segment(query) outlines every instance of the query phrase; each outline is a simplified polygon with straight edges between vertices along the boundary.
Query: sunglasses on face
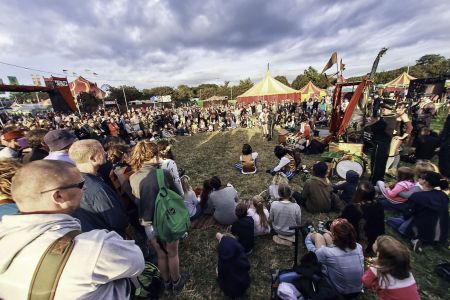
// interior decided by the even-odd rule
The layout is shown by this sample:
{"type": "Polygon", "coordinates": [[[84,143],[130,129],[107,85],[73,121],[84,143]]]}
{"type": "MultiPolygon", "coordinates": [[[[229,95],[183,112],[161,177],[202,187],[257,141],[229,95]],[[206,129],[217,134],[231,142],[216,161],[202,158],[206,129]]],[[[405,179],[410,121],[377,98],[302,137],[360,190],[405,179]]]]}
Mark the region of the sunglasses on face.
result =
{"type": "Polygon", "coordinates": [[[82,189],[84,187],[85,181],[81,181],[81,182],[65,186],[59,187],[52,189],[39,192],[41,193],[41,194],[52,191],[61,190],[69,189],[74,188],[82,189]]]}

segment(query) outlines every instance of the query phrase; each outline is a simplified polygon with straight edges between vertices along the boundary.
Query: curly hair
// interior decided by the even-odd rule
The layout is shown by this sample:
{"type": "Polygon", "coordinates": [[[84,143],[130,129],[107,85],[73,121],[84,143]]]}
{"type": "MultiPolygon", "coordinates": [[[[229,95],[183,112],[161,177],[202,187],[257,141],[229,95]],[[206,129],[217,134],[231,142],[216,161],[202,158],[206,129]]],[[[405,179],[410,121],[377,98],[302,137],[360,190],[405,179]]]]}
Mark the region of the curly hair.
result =
{"type": "Polygon", "coordinates": [[[25,134],[25,138],[27,143],[29,147],[33,149],[37,149],[43,146],[44,144],[44,137],[48,132],[48,130],[42,129],[33,129],[35,130],[31,130],[25,134]]]}
{"type": "Polygon", "coordinates": [[[136,171],[140,169],[144,163],[149,161],[156,157],[158,157],[158,149],[157,145],[153,142],[147,141],[139,141],[134,148],[132,152],[130,160],[130,164],[133,170],[136,171]]]}
{"type": "Polygon", "coordinates": [[[11,197],[11,181],[16,172],[21,166],[21,164],[14,160],[9,159],[5,160],[0,160],[0,192],[2,195],[6,195],[7,197],[11,197]]]}

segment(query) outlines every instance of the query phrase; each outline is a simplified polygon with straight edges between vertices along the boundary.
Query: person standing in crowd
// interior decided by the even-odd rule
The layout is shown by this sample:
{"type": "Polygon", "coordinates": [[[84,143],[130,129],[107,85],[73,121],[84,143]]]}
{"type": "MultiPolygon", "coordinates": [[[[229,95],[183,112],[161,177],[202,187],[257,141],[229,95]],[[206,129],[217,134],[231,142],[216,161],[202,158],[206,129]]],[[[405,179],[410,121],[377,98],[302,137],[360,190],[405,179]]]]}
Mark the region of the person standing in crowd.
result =
{"type": "Polygon", "coordinates": [[[8,128],[10,129],[5,129],[0,137],[0,141],[4,148],[0,152],[0,160],[7,159],[20,159],[21,153],[21,148],[18,141],[19,139],[23,138],[23,132],[16,128],[8,128]]]}
{"type": "Polygon", "coordinates": [[[126,210],[118,196],[118,194],[97,175],[97,171],[106,161],[106,154],[102,146],[97,140],[88,139],[84,140],[76,141],[70,148],[68,153],[71,160],[75,162],[76,166],[81,173],[85,181],[85,190],[83,194],[80,206],[73,215],[80,220],[83,231],[86,232],[95,229],[100,229],[113,230],[123,236],[128,225],[129,221],[126,210]]]}
{"type": "Polygon", "coordinates": [[[440,134],[440,146],[438,154],[439,156],[439,170],[442,175],[447,178],[450,179],[450,127],[450,115],[448,115],[445,122],[442,130],[440,134]]]}
{"type": "Polygon", "coordinates": [[[0,160],[0,219],[1,222],[3,215],[11,215],[16,214],[19,212],[17,207],[15,203],[12,198],[11,191],[11,182],[13,177],[17,170],[21,167],[20,163],[13,159],[6,159],[4,160],[0,160]]]}
{"type": "MultiPolygon", "coordinates": [[[[158,238],[152,224],[155,210],[155,202],[160,189],[158,184],[156,171],[160,166],[160,161],[158,155],[158,147],[155,143],[147,141],[139,141],[134,148],[130,160],[130,164],[135,172],[130,178],[130,182],[133,194],[138,201],[139,213],[139,217],[141,224],[144,228],[151,245],[156,252],[157,256],[158,266],[167,291],[179,292],[183,289],[189,278],[189,274],[184,272],[180,272],[179,259],[179,240],[168,243],[162,241],[158,241],[158,238]]],[[[178,190],[172,177],[169,171],[163,169],[165,186],[176,193],[178,190]]]]}
{"type": "Polygon", "coordinates": [[[319,233],[309,233],[305,240],[307,250],[315,253],[319,262],[326,268],[326,272],[331,282],[335,287],[338,292],[342,295],[350,297],[360,294],[362,290],[362,283],[361,279],[364,272],[364,258],[361,244],[356,243],[356,232],[352,225],[345,219],[338,218],[331,223],[330,231],[326,231],[323,235],[319,233]]]}
{"type": "Polygon", "coordinates": [[[77,139],[75,135],[74,135],[69,131],[65,129],[59,129],[53,130],[48,132],[44,137],[44,142],[48,147],[50,151],[49,155],[44,158],[46,160],[59,160],[67,162],[75,165],[75,162],[70,158],[68,153],[71,146],[77,139]]]}
{"type": "Polygon", "coordinates": [[[23,163],[27,163],[35,160],[39,160],[43,159],[48,156],[49,152],[48,151],[48,147],[44,141],[44,137],[48,131],[44,129],[35,129],[31,130],[25,134],[25,138],[28,146],[31,150],[31,151],[24,153],[22,160],[23,163]]]}
{"type": "Polygon", "coordinates": [[[384,120],[385,119],[381,119],[372,125],[373,139],[374,147],[371,154],[371,162],[370,166],[371,172],[371,182],[375,185],[377,181],[383,181],[387,162],[388,161],[390,145],[392,137],[386,132],[387,124],[384,120]]]}
{"type": "MultiPolygon", "coordinates": [[[[2,258],[0,262],[0,299],[28,299],[34,271],[37,267],[46,249],[55,241],[71,231],[80,231],[81,227],[78,220],[70,216],[79,205],[82,197],[84,180],[76,167],[64,161],[40,160],[29,163],[18,170],[13,178],[11,188],[12,196],[22,214],[3,217],[0,227],[0,247],[2,251],[2,258]]],[[[93,230],[75,235],[73,249],[63,269],[53,299],[128,299],[130,295],[130,279],[140,274],[144,268],[144,259],[140,250],[132,241],[124,241],[115,231],[93,230]]]]}
{"type": "Polygon", "coordinates": [[[168,170],[172,176],[179,193],[183,195],[183,191],[180,179],[180,177],[177,165],[175,161],[174,160],[174,156],[172,152],[170,143],[166,140],[161,140],[157,142],[159,154],[161,168],[165,170],[168,170]]]}
{"type": "Polygon", "coordinates": [[[406,246],[392,237],[385,235],[378,237],[373,246],[373,251],[377,255],[373,265],[369,266],[364,274],[362,279],[364,286],[376,292],[379,299],[384,300],[397,299],[420,300],[420,298],[415,280],[411,272],[410,253],[406,246]]]}

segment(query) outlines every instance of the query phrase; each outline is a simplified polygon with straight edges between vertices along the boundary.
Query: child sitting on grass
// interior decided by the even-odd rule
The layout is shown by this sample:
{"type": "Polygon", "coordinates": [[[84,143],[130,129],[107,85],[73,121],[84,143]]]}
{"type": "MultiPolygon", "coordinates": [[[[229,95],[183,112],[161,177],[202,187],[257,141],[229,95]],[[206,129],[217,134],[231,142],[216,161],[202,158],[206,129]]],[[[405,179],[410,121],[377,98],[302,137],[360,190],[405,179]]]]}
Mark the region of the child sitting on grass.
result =
{"type": "Polygon", "coordinates": [[[397,182],[392,190],[391,188],[385,186],[385,182],[381,181],[377,181],[377,188],[383,195],[386,199],[382,201],[382,204],[385,209],[391,209],[395,210],[404,211],[409,208],[409,204],[406,203],[408,199],[400,196],[399,193],[407,191],[415,186],[414,177],[414,170],[408,167],[401,167],[397,169],[397,182]]]}
{"type": "Polygon", "coordinates": [[[251,254],[254,246],[254,222],[253,218],[247,215],[248,206],[245,202],[241,202],[237,204],[235,210],[235,214],[238,219],[232,225],[231,229],[231,233],[236,236],[239,242],[243,247],[247,255],[251,254]]]}
{"type": "Polygon", "coordinates": [[[261,195],[257,195],[252,198],[252,207],[248,208],[247,215],[253,219],[254,223],[254,235],[257,236],[267,234],[269,234],[271,229],[268,222],[269,216],[269,212],[265,206],[265,202],[261,195]]]}
{"type": "Polygon", "coordinates": [[[199,200],[198,200],[196,195],[192,188],[192,187],[190,183],[190,179],[187,175],[183,175],[181,178],[181,183],[183,191],[183,193],[184,203],[189,213],[190,219],[191,221],[197,219],[201,214],[201,209],[199,200]]]}
{"type": "Polygon", "coordinates": [[[252,147],[248,144],[244,144],[242,150],[242,155],[240,155],[240,163],[236,163],[235,166],[242,174],[252,174],[256,173],[256,160],[258,156],[258,153],[252,151],[252,147]]]}
{"type": "Polygon", "coordinates": [[[249,272],[251,267],[247,256],[244,249],[236,239],[231,235],[227,234],[217,233],[215,238],[219,241],[218,248],[218,260],[217,273],[219,285],[225,295],[231,298],[237,298],[243,296],[250,285],[251,280],[249,272]]]}
{"type": "Polygon", "coordinates": [[[414,278],[410,271],[411,270],[410,259],[410,253],[406,246],[392,237],[385,235],[379,236],[373,246],[373,250],[377,255],[376,259],[373,265],[368,268],[364,274],[362,279],[364,286],[375,291],[381,300],[398,299],[419,300],[420,298],[414,278]]]}

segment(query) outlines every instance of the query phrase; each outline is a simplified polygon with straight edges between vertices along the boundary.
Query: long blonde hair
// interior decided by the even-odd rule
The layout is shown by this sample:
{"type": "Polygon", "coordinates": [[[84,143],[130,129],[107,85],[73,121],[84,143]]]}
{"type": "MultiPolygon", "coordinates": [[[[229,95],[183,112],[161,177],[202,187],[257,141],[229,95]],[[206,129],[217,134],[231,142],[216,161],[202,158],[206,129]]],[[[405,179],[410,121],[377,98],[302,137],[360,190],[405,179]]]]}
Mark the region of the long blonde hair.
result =
{"type": "Polygon", "coordinates": [[[6,159],[8,160],[0,160],[0,194],[9,197],[7,198],[11,198],[11,181],[17,170],[21,167],[20,163],[16,161],[11,159],[6,159]]]}
{"type": "Polygon", "coordinates": [[[158,149],[157,145],[153,142],[147,141],[139,141],[135,146],[132,152],[130,160],[130,164],[134,171],[136,171],[140,169],[145,162],[150,162],[153,158],[158,157],[158,149]]]}
{"type": "Polygon", "coordinates": [[[262,228],[264,228],[268,227],[268,220],[266,215],[264,211],[265,206],[264,204],[265,202],[262,196],[258,195],[257,195],[252,198],[252,202],[256,212],[258,215],[260,219],[260,224],[262,228]]]}
{"type": "Polygon", "coordinates": [[[185,193],[185,196],[188,192],[192,190],[192,187],[190,183],[190,179],[187,175],[183,175],[180,179],[184,195],[185,193]]]}
{"type": "Polygon", "coordinates": [[[272,185],[288,184],[289,182],[289,181],[284,173],[280,172],[277,172],[274,176],[272,180],[272,185]]]}

